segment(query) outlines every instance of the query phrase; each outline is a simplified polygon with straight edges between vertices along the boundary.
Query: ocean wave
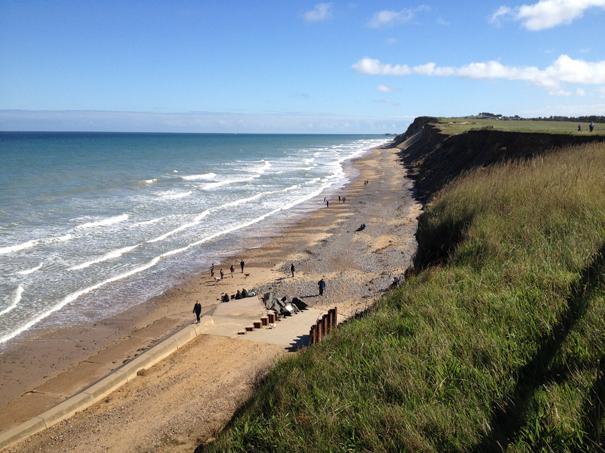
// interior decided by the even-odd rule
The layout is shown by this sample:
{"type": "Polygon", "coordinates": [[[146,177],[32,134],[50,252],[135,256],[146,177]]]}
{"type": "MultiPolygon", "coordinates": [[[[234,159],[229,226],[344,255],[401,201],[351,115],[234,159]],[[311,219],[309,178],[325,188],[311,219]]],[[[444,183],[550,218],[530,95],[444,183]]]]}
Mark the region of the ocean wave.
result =
{"type": "Polygon", "coordinates": [[[142,182],[145,184],[153,184],[157,182],[158,182],[158,178],[154,178],[150,179],[147,179],[142,182]]]}
{"type": "Polygon", "coordinates": [[[130,228],[134,228],[142,226],[146,226],[149,225],[154,224],[162,220],[165,217],[158,217],[160,218],[156,218],[148,220],[135,223],[130,226],[130,228]]]}
{"type": "Polygon", "coordinates": [[[257,175],[261,175],[265,173],[266,171],[272,167],[272,166],[271,162],[265,160],[261,160],[262,163],[256,166],[244,169],[244,171],[252,173],[256,173],[257,175]]]}
{"type": "Polygon", "coordinates": [[[166,200],[172,200],[184,198],[190,196],[192,193],[192,191],[182,192],[171,190],[172,191],[167,191],[159,192],[155,194],[158,198],[166,200]]]}
{"type": "Polygon", "coordinates": [[[120,215],[114,216],[94,221],[81,224],[76,226],[75,229],[79,230],[84,229],[88,229],[92,228],[108,226],[119,223],[125,221],[129,218],[128,214],[122,214],[120,215]]]}
{"type": "Polygon", "coordinates": [[[217,176],[216,173],[208,172],[210,173],[199,174],[180,176],[180,178],[186,181],[199,181],[197,180],[211,181],[215,180],[217,176]]]}
{"type": "Polygon", "coordinates": [[[83,295],[87,294],[106,285],[126,278],[139,273],[154,266],[160,261],[161,257],[156,257],[143,265],[123,273],[109,278],[95,284],[72,293],[66,296],[47,310],[39,314],[17,328],[13,331],[1,337],[0,338],[0,344],[4,343],[14,338],[37,324],[52,314],[60,310],[83,295]]]}
{"type": "Polygon", "coordinates": [[[192,227],[200,223],[202,219],[206,217],[211,211],[211,209],[209,209],[199,214],[190,222],[183,224],[178,227],[163,234],[157,237],[147,241],[149,243],[153,243],[161,241],[179,232],[192,227]]]}
{"type": "Polygon", "coordinates": [[[122,248],[111,251],[99,257],[89,261],[68,268],[69,271],[80,270],[86,268],[98,263],[113,259],[118,258],[124,254],[129,252],[137,248],[140,244],[135,245],[122,248]]]}
{"type": "Polygon", "coordinates": [[[211,190],[215,189],[229,185],[238,183],[249,182],[255,179],[261,175],[257,175],[249,177],[225,179],[221,181],[211,182],[203,184],[199,186],[202,190],[211,190]]]}
{"type": "Polygon", "coordinates": [[[20,301],[21,300],[24,289],[22,285],[19,285],[14,292],[12,300],[8,307],[7,307],[1,311],[0,312],[0,316],[2,316],[10,312],[16,308],[20,301]]]}
{"type": "Polygon", "coordinates": [[[27,269],[15,272],[19,275],[28,275],[40,269],[43,265],[43,263],[40,263],[39,265],[32,268],[27,269]]]}
{"type": "Polygon", "coordinates": [[[73,238],[73,235],[69,234],[66,234],[61,236],[30,240],[22,243],[10,246],[0,247],[0,255],[5,254],[16,252],[23,250],[29,249],[41,244],[47,244],[57,242],[64,242],[69,240],[73,238]]]}

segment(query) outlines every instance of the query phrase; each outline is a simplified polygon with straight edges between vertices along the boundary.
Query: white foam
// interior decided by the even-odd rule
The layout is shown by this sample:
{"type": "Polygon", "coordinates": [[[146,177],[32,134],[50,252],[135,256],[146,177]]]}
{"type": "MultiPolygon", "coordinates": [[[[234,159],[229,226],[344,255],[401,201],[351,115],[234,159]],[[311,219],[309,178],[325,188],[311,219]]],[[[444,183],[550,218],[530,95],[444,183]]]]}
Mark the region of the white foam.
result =
{"type": "Polygon", "coordinates": [[[245,170],[245,171],[255,173],[260,176],[260,175],[264,174],[267,170],[271,168],[272,166],[271,162],[265,160],[261,160],[262,163],[258,165],[245,170]]]}
{"type": "Polygon", "coordinates": [[[210,172],[210,173],[199,174],[180,176],[181,179],[188,181],[196,181],[200,180],[207,181],[211,181],[215,180],[217,176],[216,173],[214,173],[210,172]]]}
{"type": "Polygon", "coordinates": [[[147,179],[143,181],[146,184],[153,184],[157,182],[158,180],[157,178],[153,178],[151,179],[147,179]]]}
{"type": "Polygon", "coordinates": [[[191,195],[192,191],[183,192],[175,191],[163,191],[165,192],[160,192],[156,193],[157,197],[161,199],[168,200],[173,200],[178,199],[185,198],[191,195]]]}
{"type": "Polygon", "coordinates": [[[130,217],[126,214],[122,214],[120,215],[114,216],[95,221],[89,222],[82,224],[76,226],[75,228],[79,230],[80,229],[87,229],[107,226],[119,223],[127,220],[130,217]]]}
{"type": "Polygon", "coordinates": [[[179,232],[192,227],[200,223],[202,219],[206,217],[211,211],[211,209],[209,209],[199,214],[190,222],[183,224],[178,227],[163,234],[157,237],[147,241],[149,243],[153,243],[161,241],[179,232]]]}
{"type": "Polygon", "coordinates": [[[45,244],[57,242],[62,242],[67,241],[73,238],[73,235],[69,234],[66,234],[62,236],[30,240],[23,243],[17,244],[12,246],[0,247],[0,254],[6,254],[28,249],[36,246],[40,244],[45,244]]]}
{"type": "Polygon", "coordinates": [[[137,248],[140,244],[135,245],[122,248],[111,251],[99,257],[89,261],[67,268],[71,271],[77,270],[84,269],[92,265],[109,260],[117,258],[128,252],[137,248]]]}
{"type": "Polygon", "coordinates": [[[211,190],[219,188],[228,185],[239,183],[251,181],[261,175],[256,175],[249,177],[243,178],[239,178],[225,179],[221,181],[213,182],[206,183],[199,186],[202,190],[211,190]]]}
{"type": "Polygon", "coordinates": [[[106,285],[113,282],[121,280],[141,272],[154,266],[160,261],[161,257],[158,256],[143,265],[113,277],[111,277],[95,284],[72,293],[66,296],[53,306],[46,311],[41,313],[22,325],[12,332],[1,337],[0,338],[0,344],[4,343],[14,338],[20,334],[26,331],[46,318],[82,296],[106,285]]]}
{"type": "Polygon", "coordinates": [[[29,240],[29,241],[11,246],[0,247],[0,254],[6,254],[15,252],[31,248],[40,243],[42,240],[38,239],[40,240],[29,240]]]}
{"type": "Polygon", "coordinates": [[[38,266],[20,271],[17,272],[17,274],[22,275],[28,275],[40,269],[43,265],[43,263],[40,263],[38,266]]]}
{"type": "Polygon", "coordinates": [[[160,218],[155,218],[150,220],[138,222],[131,225],[131,228],[135,228],[137,227],[149,225],[154,224],[162,220],[164,218],[162,217],[158,217],[160,218]]]}
{"type": "Polygon", "coordinates": [[[16,289],[13,295],[13,298],[9,306],[1,311],[0,312],[0,316],[2,316],[10,312],[16,308],[22,297],[22,296],[24,289],[22,285],[19,285],[16,289]]]}

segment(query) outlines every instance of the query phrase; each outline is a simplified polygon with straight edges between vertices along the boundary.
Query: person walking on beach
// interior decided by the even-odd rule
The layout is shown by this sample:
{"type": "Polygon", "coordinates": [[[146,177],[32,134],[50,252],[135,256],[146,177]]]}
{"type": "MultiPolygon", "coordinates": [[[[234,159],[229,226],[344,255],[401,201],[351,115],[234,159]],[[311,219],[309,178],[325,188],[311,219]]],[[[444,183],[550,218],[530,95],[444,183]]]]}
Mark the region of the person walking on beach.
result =
{"type": "Polygon", "coordinates": [[[244,260],[241,260],[240,263],[241,273],[244,273],[245,264],[244,260]]]}
{"type": "Polygon", "coordinates": [[[213,262],[210,268],[210,271],[211,277],[214,277],[214,264],[213,262]]]}
{"type": "Polygon", "coordinates": [[[292,278],[294,278],[295,274],[295,267],[293,263],[291,263],[291,265],[290,269],[292,278]]]}
{"type": "Polygon", "coordinates": [[[591,133],[594,131],[594,124],[592,120],[589,125],[589,129],[591,133]]]}
{"type": "Polygon", "coordinates": [[[577,129],[578,132],[581,132],[582,128],[581,122],[580,124],[579,122],[577,129]]]}
{"type": "Polygon", "coordinates": [[[340,194],[338,197],[339,204],[342,200],[341,199],[341,198],[340,194]]]}
{"type": "Polygon", "coordinates": [[[223,280],[224,276],[224,272],[222,268],[220,270],[220,280],[223,280]]]}
{"type": "Polygon", "coordinates": [[[202,307],[198,300],[196,302],[193,309],[193,314],[194,312],[196,317],[196,321],[199,325],[201,315],[202,307]]]}
{"type": "Polygon", "coordinates": [[[329,208],[329,200],[326,200],[326,207],[329,208]]]}
{"type": "Polygon", "coordinates": [[[323,278],[318,282],[319,293],[320,297],[321,295],[322,297],[325,290],[326,286],[326,283],[323,278]]]}
{"type": "Polygon", "coordinates": [[[342,198],[342,203],[344,204],[346,202],[346,198],[344,195],[342,198]]]}
{"type": "Polygon", "coordinates": [[[233,279],[234,268],[233,263],[230,267],[231,278],[232,277],[233,279]]]}

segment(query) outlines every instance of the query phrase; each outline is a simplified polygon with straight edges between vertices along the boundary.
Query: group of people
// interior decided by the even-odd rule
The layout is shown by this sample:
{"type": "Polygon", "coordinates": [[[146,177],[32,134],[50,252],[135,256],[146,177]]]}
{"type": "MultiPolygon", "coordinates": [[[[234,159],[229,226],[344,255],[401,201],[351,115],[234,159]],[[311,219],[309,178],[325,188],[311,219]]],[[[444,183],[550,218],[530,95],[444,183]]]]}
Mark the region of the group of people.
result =
{"type": "MultiPolygon", "coordinates": [[[[344,196],[340,196],[339,194],[338,199],[339,203],[345,203],[346,201],[346,197],[344,196]]],[[[324,200],[323,200],[327,208],[329,208],[330,201],[329,200],[327,197],[324,197],[324,200]]]]}
{"type": "MultiPolygon", "coordinates": [[[[215,265],[213,262],[210,268],[210,274],[213,279],[215,275],[215,265]]],[[[241,273],[244,273],[245,264],[245,260],[240,260],[240,265],[241,273]]],[[[235,271],[235,268],[233,264],[231,264],[229,269],[231,274],[232,279],[235,271]]],[[[224,272],[222,268],[219,270],[220,280],[224,280],[224,272]]]]}
{"type": "MultiPolygon", "coordinates": [[[[595,127],[593,122],[591,121],[589,124],[589,130],[591,133],[593,132],[595,127]]],[[[578,125],[578,132],[581,132],[582,130],[582,125],[580,122],[578,125]]]]}

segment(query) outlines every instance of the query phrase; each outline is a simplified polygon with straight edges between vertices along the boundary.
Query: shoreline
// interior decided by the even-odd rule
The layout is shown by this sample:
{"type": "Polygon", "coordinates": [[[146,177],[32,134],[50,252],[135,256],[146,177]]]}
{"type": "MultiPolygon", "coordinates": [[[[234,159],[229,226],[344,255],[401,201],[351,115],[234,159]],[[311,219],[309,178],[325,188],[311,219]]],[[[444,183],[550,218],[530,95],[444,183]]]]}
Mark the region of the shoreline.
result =
{"type": "MultiPolygon", "coordinates": [[[[268,236],[264,244],[243,254],[252,265],[245,270],[251,274],[248,278],[237,273],[232,279],[228,272],[224,281],[218,283],[210,280],[207,272],[195,276],[147,303],[128,310],[121,320],[111,320],[99,323],[101,332],[118,332],[127,330],[128,319],[134,321],[131,334],[114,343],[113,347],[106,348],[98,354],[90,355],[62,373],[49,379],[34,392],[27,392],[12,402],[19,401],[18,405],[8,403],[1,413],[10,415],[10,419],[5,415],[0,426],[1,432],[27,418],[26,414],[44,410],[60,401],[62,396],[75,393],[78,386],[85,387],[84,380],[90,384],[91,378],[99,378],[121,365],[120,358],[126,358],[125,363],[184,326],[191,323],[192,315],[188,313],[195,298],[202,293],[206,296],[203,300],[204,314],[208,314],[219,305],[214,301],[219,294],[226,291],[233,292],[241,285],[258,289],[260,293],[271,288],[281,293],[300,294],[312,287],[313,283],[298,281],[298,277],[290,281],[284,279],[289,262],[278,262],[271,252],[280,249],[276,256],[286,257],[296,262],[297,271],[307,275],[312,270],[307,268],[305,260],[313,259],[313,248],[321,247],[330,234],[321,228],[308,232],[310,228],[317,226],[319,217],[327,217],[327,230],[336,228],[350,217],[350,213],[342,212],[349,206],[335,204],[332,209],[316,209],[297,218],[268,236]],[[304,238],[290,233],[302,230],[309,233],[304,238]],[[149,310],[150,303],[154,309],[149,310]]],[[[368,176],[368,165],[375,163],[379,156],[387,151],[375,149],[352,161],[351,165],[359,170],[359,174],[340,190],[344,193],[352,190],[353,186],[360,183],[361,177],[374,180],[378,175],[368,176]]],[[[391,281],[393,275],[385,275],[372,284],[376,286],[363,294],[358,287],[351,289],[358,297],[345,296],[350,307],[361,306],[377,296],[391,281]]],[[[390,240],[387,236],[380,238],[375,249],[388,248],[390,240]]],[[[402,178],[398,190],[403,200],[406,181],[402,178]]],[[[330,287],[337,285],[337,278],[333,275],[327,275],[330,287]]],[[[316,274],[334,274],[331,269],[315,269],[316,274]]],[[[307,301],[312,305],[323,305],[314,301],[312,295],[307,301]]],[[[343,297],[347,291],[339,290],[338,294],[343,297]]],[[[322,304],[335,302],[329,298],[322,304]]],[[[391,156],[398,158],[391,149],[391,156]]],[[[415,219],[416,213],[410,217],[415,219]]]]}

